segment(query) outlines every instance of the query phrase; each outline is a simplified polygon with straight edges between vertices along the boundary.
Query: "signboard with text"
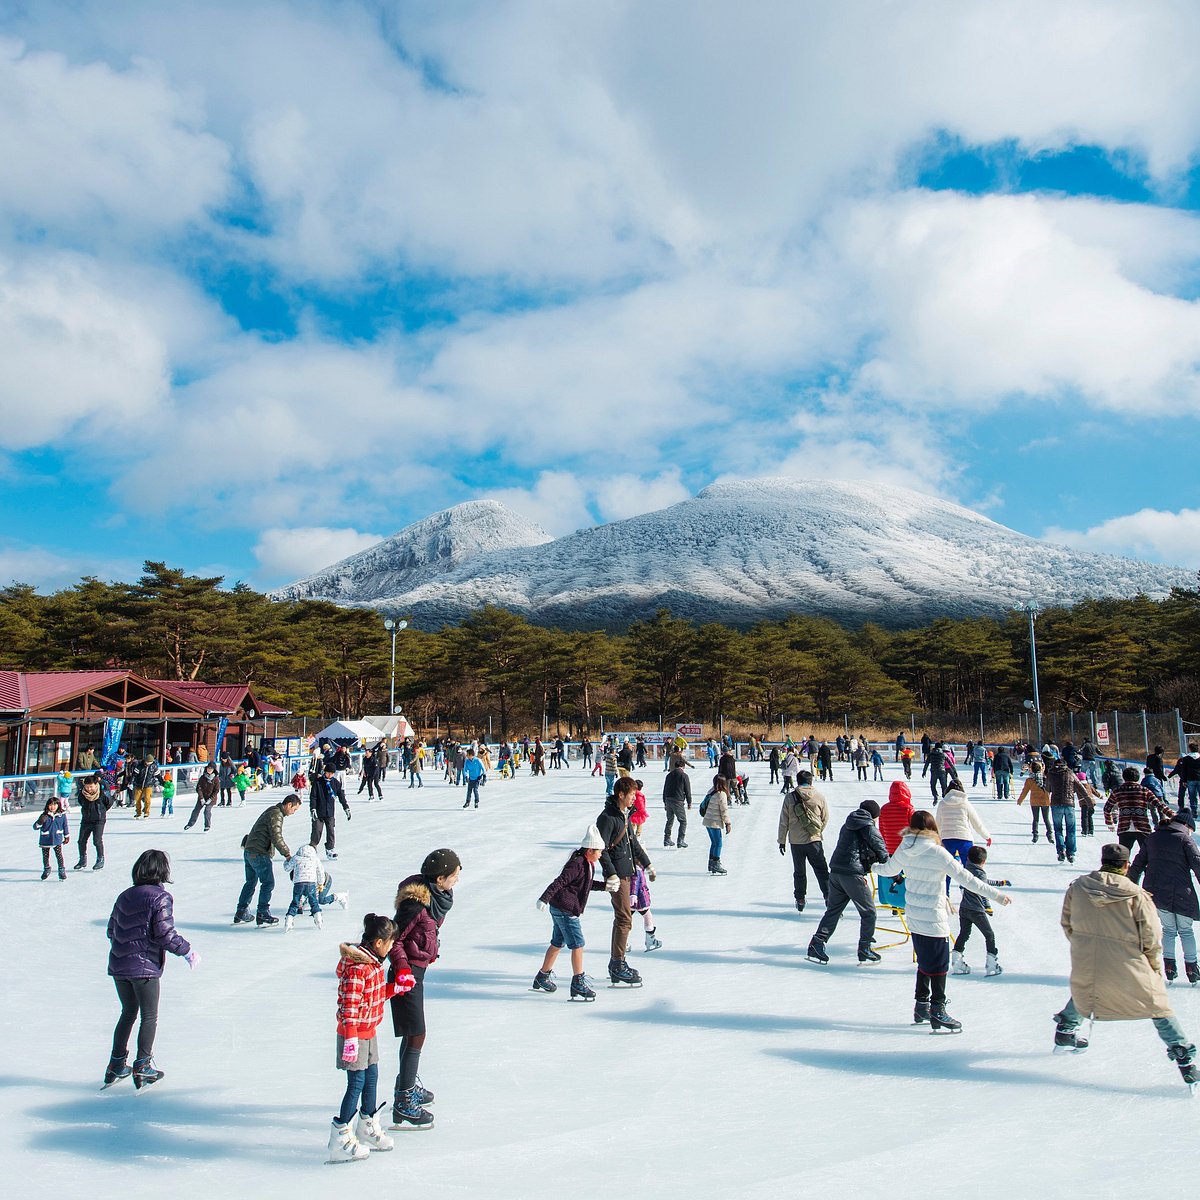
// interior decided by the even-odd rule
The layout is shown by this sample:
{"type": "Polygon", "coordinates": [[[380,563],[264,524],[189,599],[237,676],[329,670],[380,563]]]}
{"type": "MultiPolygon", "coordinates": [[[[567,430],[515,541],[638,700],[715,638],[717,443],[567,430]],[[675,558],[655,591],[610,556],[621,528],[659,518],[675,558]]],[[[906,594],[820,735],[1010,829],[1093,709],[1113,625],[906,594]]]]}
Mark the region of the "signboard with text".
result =
{"type": "Polygon", "coordinates": [[[1110,745],[1109,726],[1108,722],[1098,722],[1096,726],[1096,737],[1098,745],[1110,745]]]}
{"type": "Polygon", "coordinates": [[[703,724],[697,724],[685,723],[675,725],[676,733],[685,737],[692,738],[703,737],[703,724]]]}

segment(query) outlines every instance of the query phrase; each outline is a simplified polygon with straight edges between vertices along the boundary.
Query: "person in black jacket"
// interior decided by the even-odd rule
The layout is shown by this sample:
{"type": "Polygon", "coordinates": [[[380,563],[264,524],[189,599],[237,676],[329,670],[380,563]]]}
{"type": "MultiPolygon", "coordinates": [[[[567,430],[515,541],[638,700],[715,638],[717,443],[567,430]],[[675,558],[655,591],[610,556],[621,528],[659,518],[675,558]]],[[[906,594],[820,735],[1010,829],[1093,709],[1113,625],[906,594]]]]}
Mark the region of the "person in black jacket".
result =
{"type": "Polygon", "coordinates": [[[664,847],[678,846],[678,848],[686,848],[685,836],[687,824],[687,811],[692,807],[692,796],[689,777],[686,768],[681,764],[670,769],[664,781],[663,798],[664,808],[667,814],[664,832],[664,847]],[[672,825],[678,821],[678,842],[672,841],[672,825]]]}
{"type": "Polygon", "coordinates": [[[105,787],[101,772],[96,772],[80,779],[77,785],[77,803],[80,809],[81,818],[78,836],[78,861],[73,870],[79,870],[85,867],[87,862],[87,844],[90,836],[93,841],[97,857],[94,870],[104,869],[104,854],[103,835],[108,811],[114,801],[112,794],[105,787]]]}
{"type": "Polygon", "coordinates": [[[780,751],[777,746],[773,746],[768,757],[768,763],[770,771],[769,784],[781,783],[780,769],[781,763],[780,751]]]}
{"type": "Polygon", "coordinates": [[[1186,978],[1190,984],[1200,983],[1200,968],[1197,964],[1197,951],[1192,922],[1200,918],[1200,908],[1192,878],[1200,879],[1200,853],[1193,838],[1185,809],[1159,824],[1142,845],[1129,870],[1128,877],[1137,884],[1145,874],[1143,886],[1152,897],[1163,929],[1163,966],[1168,982],[1178,977],[1174,952],[1176,934],[1184,954],[1186,978]]]}
{"type": "Polygon", "coordinates": [[[322,774],[314,778],[310,787],[310,813],[312,820],[310,843],[314,848],[319,845],[323,828],[325,833],[326,858],[337,859],[335,848],[335,804],[340,803],[349,822],[351,818],[351,812],[341,784],[336,777],[334,764],[326,761],[322,774]]]}
{"type": "Polygon", "coordinates": [[[866,877],[874,865],[888,862],[889,855],[875,823],[881,811],[875,801],[867,800],[847,817],[839,834],[837,845],[829,861],[829,878],[826,910],[810,943],[807,954],[810,959],[823,963],[830,961],[824,947],[835,930],[847,905],[853,902],[860,916],[858,958],[860,962],[879,962],[881,957],[870,948],[874,938],[876,919],[874,900],[866,877]]]}
{"type": "Polygon", "coordinates": [[[656,875],[649,859],[629,824],[628,816],[636,795],[636,781],[631,778],[618,779],[596,823],[604,842],[600,862],[614,912],[609,969],[611,982],[641,986],[641,976],[626,961],[627,944],[632,925],[630,882],[636,866],[641,866],[652,883],[656,875]]]}
{"type": "Polygon", "coordinates": [[[373,791],[378,800],[382,801],[382,794],[379,782],[379,761],[376,756],[376,752],[369,748],[364,751],[361,767],[361,780],[358,795],[366,788],[368,797],[368,804],[371,800],[373,791]]]}

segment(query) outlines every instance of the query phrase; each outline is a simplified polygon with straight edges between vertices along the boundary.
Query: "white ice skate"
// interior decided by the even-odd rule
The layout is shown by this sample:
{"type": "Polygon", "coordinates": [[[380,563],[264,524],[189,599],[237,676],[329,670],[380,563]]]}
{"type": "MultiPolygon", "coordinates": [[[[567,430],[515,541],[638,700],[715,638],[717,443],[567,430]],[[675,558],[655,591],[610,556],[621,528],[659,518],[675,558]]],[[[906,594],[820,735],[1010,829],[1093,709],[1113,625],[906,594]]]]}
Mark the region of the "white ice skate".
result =
{"type": "Polygon", "coordinates": [[[317,929],[321,929],[323,924],[322,919],[322,915],[319,911],[314,913],[313,914],[313,923],[317,929]]]}
{"type": "Polygon", "coordinates": [[[961,952],[956,951],[952,952],[951,974],[960,975],[966,975],[971,973],[971,969],[961,952]]]}
{"type": "Polygon", "coordinates": [[[286,933],[291,931],[294,926],[294,917],[290,915],[285,915],[283,926],[283,932],[286,933]]]}
{"type": "Polygon", "coordinates": [[[369,1157],[370,1149],[360,1143],[352,1129],[350,1123],[340,1124],[336,1119],[332,1122],[328,1147],[329,1153],[328,1164],[338,1164],[361,1161],[369,1157]]]}
{"type": "Polygon", "coordinates": [[[988,953],[986,956],[985,969],[985,976],[991,977],[1001,975],[1004,970],[999,963],[997,954],[988,953]]]}
{"type": "Polygon", "coordinates": [[[662,943],[655,935],[657,929],[653,928],[645,930],[645,950],[647,953],[662,947],[662,943]]]}
{"type": "Polygon", "coordinates": [[[394,1140],[382,1130],[377,1116],[368,1116],[360,1112],[355,1128],[354,1134],[360,1145],[370,1151],[383,1152],[391,1151],[394,1147],[394,1140]]]}
{"type": "Polygon", "coordinates": [[[349,901],[349,895],[345,892],[340,893],[335,893],[334,898],[342,910],[347,909],[349,901]]]}

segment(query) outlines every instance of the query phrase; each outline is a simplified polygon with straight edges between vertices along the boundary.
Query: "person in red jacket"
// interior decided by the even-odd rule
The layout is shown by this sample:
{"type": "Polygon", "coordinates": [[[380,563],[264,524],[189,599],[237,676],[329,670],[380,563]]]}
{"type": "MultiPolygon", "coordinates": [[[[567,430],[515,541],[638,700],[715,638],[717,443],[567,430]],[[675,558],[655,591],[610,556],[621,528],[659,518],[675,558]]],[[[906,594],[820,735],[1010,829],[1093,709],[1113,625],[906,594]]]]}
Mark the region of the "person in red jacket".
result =
{"type": "Polygon", "coordinates": [[[391,1151],[395,1142],[380,1129],[376,1116],[376,1092],[379,1056],[376,1033],[382,1018],[386,1000],[411,990],[415,983],[411,973],[394,972],[391,982],[386,979],[384,966],[396,936],[396,926],[389,918],[370,913],[365,916],[362,941],[358,945],[342,944],[337,968],[338,988],[337,1017],[337,1066],[347,1072],[346,1089],[338,1116],[332,1122],[329,1144],[329,1162],[353,1162],[367,1158],[370,1151],[391,1151]],[[349,1123],[357,1110],[358,1120],[354,1130],[349,1123]]]}
{"type": "Polygon", "coordinates": [[[579,849],[574,850],[557,877],[548,885],[537,902],[539,911],[549,910],[553,925],[552,936],[541,966],[534,979],[531,989],[551,993],[558,989],[552,978],[552,968],[564,944],[570,951],[573,975],[569,1000],[594,1001],[596,992],[588,985],[583,968],[584,941],[580,920],[591,891],[605,891],[605,882],[594,877],[594,868],[605,845],[603,837],[596,825],[590,825],[579,849]]]}
{"type": "Polygon", "coordinates": [[[887,803],[881,809],[878,822],[878,826],[889,855],[895,852],[908,825],[914,809],[911,799],[911,790],[905,782],[897,780],[891,784],[887,803]]]}

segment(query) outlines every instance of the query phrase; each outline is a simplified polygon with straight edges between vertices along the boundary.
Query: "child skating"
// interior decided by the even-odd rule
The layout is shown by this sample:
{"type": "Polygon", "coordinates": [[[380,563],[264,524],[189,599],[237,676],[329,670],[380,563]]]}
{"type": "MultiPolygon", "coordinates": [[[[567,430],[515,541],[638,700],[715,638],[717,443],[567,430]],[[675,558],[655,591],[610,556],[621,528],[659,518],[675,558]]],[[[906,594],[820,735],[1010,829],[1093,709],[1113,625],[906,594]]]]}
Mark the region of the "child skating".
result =
{"type": "Polygon", "coordinates": [[[394,1140],[381,1130],[377,1117],[378,1041],[376,1035],[387,1000],[411,990],[415,981],[410,972],[396,971],[391,982],[386,979],[385,964],[396,937],[396,926],[389,918],[370,913],[364,917],[363,937],[359,945],[341,944],[337,973],[337,1067],[347,1073],[346,1089],[338,1115],[332,1122],[328,1147],[330,1164],[363,1161],[371,1151],[384,1152],[394,1149],[394,1140]],[[357,1111],[358,1120],[352,1129],[351,1123],[357,1111]]]}
{"type": "Polygon", "coordinates": [[[589,827],[580,847],[573,852],[554,881],[545,889],[537,903],[538,910],[551,912],[552,936],[540,969],[534,979],[531,989],[551,993],[558,989],[552,977],[552,968],[564,944],[570,950],[573,973],[569,1000],[594,1001],[596,994],[587,981],[583,967],[584,940],[580,920],[591,891],[605,891],[605,882],[594,877],[594,869],[604,847],[604,838],[595,824],[589,827]]]}
{"type": "Polygon", "coordinates": [[[293,857],[287,860],[284,865],[291,875],[293,882],[293,895],[284,920],[283,929],[286,934],[294,927],[295,918],[302,914],[306,900],[316,929],[322,928],[319,893],[325,885],[327,874],[314,846],[304,845],[297,849],[293,857]]]}
{"type": "Polygon", "coordinates": [[[52,797],[46,803],[44,810],[34,821],[33,828],[39,831],[39,844],[41,851],[43,868],[40,879],[44,881],[50,876],[50,855],[53,850],[57,863],[59,880],[66,880],[63,846],[70,843],[70,833],[67,815],[62,810],[62,802],[56,797],[52,797]]]}
{"type": "MultiPolygon", "coordinates": [[[[964,951],[974,926],[984,936],[986,953],[985,976],[996,976],[1003,972],[998,960],[998,950],[984,897],[975,892],[963,887],[958,911],[959,921],[959,932],[953,945],[951,974],[970,974],[971,969],[964,957],[964,951]]],[[[965,867],[973,876],[997,888],[1010,886],[1008,880],[989,880],[984,869],[988,857],[986,847],[975,845],[968,852],[965,867]]]]}
{"type": "Polygon", "coordinates": [[[662,947],[662,942],[657,939],[655,922],[651,909],[651,899],[649,881],[646,871],[638,865],[630,882],[631,911],[641,916],[644,922],[645,942],[645,951],[649,952],[662,947]]]}

